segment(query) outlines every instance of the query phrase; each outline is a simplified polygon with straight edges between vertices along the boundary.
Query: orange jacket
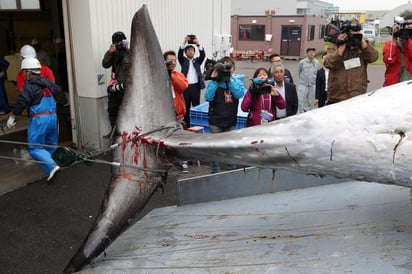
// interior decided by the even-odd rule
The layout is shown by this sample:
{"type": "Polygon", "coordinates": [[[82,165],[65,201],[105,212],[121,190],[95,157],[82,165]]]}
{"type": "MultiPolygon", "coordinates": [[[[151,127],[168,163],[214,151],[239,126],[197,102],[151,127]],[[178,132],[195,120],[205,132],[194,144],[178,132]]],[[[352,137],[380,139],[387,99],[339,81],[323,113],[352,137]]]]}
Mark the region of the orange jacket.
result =
{"type": "Polygon", "coordinates": [[[183,94],[189,85],[187,80],[183,73],[181,73],[176,71],[172,71],[170,79],[172,86],[172,93],[174,104],[176,114],[176,118],[180,118],[185,116],[186,112],[185,100],[183,94]]]}

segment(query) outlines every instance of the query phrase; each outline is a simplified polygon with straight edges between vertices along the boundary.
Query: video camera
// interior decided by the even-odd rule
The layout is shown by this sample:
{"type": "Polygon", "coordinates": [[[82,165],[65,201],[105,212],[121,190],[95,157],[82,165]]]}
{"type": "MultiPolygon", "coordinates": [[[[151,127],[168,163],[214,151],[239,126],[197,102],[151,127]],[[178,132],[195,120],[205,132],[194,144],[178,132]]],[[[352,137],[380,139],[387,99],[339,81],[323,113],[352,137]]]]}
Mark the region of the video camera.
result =
{"type": "Polygon", "coordinates": [[[254,78],[252,79],[251,80],[251,85],[249,89],[252,94],[253,95],[257,95],[270,94],[271,92],[271,86],[274,86],[274,79],[272,78],[268,78],[267,80],[263,80],[259,78],[254,78]]]}
{"type": "Polygon", "coordinates": [[[326,33],[323,41],[334,43],[338,45],[347,44],[350,46],[360,46],[362,39],[363,35],[360,33],[350,34],[350,31],[359,32],[362,28],[361,24],[357,23],[353,23],[350,21],[342,21],[335,17],[330,23],[326,25],[326,33]],[[346,33],[347,35],[345,39],[343,40],[338,39],[338,36],[342,33],[346,33]]]}
{"type": "Polygon", "coordinates": [[[206,71],[205,80],[224,81],[230,81],[231,74],[230,70],[232,69],[232,64],[225,64],[217,62],[214,66],[210,68],[206,71]],[[211,75],[214,70],[216,70],[217,74],[218,74],[217,77],[211,77],[211,75]]]}
{"type": "Polygon", "coordinates": [[[397,16],[394,19],[394,24],[398,26],[398,30],[394,33],[392,33],[393,31],[393,27],[388,27],[390,31],[390,33],[399,38],[404,39],[412,38],[412,28],[408,28],[408,26],[412,24],[412,22],[405,22],[405,20],[403,17],[397,16]]]}

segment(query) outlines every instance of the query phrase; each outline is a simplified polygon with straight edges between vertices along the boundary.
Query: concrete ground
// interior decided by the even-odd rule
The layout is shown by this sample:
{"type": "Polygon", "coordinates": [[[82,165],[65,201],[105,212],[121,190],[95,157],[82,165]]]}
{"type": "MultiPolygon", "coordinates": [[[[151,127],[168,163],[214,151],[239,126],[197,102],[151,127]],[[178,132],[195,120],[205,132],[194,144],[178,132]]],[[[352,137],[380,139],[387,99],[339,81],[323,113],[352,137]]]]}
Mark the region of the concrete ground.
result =
{"type": "MultiPolygon", "coordinates": [[[[111,171],[109,165],[97,164],[88,165],[81,163],[65,168],[57,174],[53,184],[47,184],[45,175],[38,172],[38,167],[33,165],[28,169],[24,169],[24,164],[10,160],[7,165],[0,160],[0,185],[11,184],[0,198],[0,273],[60,273],[66,264],[85,238],[99,208],[107,186],[110,180],[111,171]]],[[[209,173],[209,166],[203,162],[200,167],[193,165],[189,167],[190,173],[183,175],[178,167],[171,169],[164,193],[157,192],[138,217],[145,216],[152,208],[176,205],[176,182],[178,178],[186,178],[209,173]]],[[[258,67],[268,67],[270,63],[240,61],[236,63],[236,73],[245,75],[246,88],[254,71],[258,67]]],[[[382,87],[384,70],[384,66],[368,65],[368,73],[370,80],[369,91],[382,87]]],[[[15,151],[24,151],[24,146],[10,144],[5,146],[0,146],[0,156],[15,151]]],[[[292,73],[297,82],[297,67],[298,61],[285,60],[284,64],[292,73]]],[[[8,137],[9,139],[25,141],[24,131],[8,137]]],[[[110,154],[105,154],[100,159],[111,160],[110,154]]]]}

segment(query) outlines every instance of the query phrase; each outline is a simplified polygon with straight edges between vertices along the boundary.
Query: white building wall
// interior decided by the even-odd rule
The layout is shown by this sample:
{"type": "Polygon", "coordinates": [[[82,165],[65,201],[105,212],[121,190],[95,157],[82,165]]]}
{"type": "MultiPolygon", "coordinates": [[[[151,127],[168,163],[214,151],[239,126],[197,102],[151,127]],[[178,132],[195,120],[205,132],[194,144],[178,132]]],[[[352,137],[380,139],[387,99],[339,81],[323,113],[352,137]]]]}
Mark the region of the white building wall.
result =
{"type": "Polygon", "coordinates": [[[87,1],[81,0],[63,0],[63,13],[65,17],[65,33],[66,41],[70,41],[66,47],[70,51],[72,67],[70,71],[71,89],[75,95],[76,107],[72,107],[72,113],[76,113],[76,117],[72,117],[72,123],[76,122],[73,141],[79,145],[94,149],[99,149],[107,145],[101,137],[109,131],[109,124],[106,111],[107,105],[106,89],[107,83],[110,78],[110,69],[105,69],[100,65],[104,54],[111,44],[111,36],[114,31],[122,30],[130,40],[131,21],[135,13],[145,3],[148,9],[160,43],[162,51],[171,50],[177,51],[186,34],[196,34],[205,50],[208,58],[212,58],[213,52],[217,52],[218,48],[214,41],[216,35],[230,35],[230,21],[231,1],[225,0],[212,0],[208,1],[196,0],[176,0],[172,1],[156,0],[91,0],[87,1]]]}

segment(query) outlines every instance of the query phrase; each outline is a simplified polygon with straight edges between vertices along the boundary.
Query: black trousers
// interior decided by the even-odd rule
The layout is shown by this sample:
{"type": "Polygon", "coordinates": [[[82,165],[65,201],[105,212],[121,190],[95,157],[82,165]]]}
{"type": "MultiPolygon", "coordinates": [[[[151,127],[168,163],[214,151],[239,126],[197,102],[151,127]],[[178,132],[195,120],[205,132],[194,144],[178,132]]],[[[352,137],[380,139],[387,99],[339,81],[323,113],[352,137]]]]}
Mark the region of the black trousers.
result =
{"type": "Polygon", "coordinates": [[[119,108],[122,102],[122,100],[124,93],[123,91],[118,91],[120,92],[112,92],[108,93],[108,109],[107,109],[109,117],[110,122],[112,126],[116,123],[117,116],[118,114],[119,108]]]}
{"type": "Polygon", "coordinates": [[[190,127],[190,109],[192,106],[196,106],[200,104],[200,96],[201,92],[200,85],[199,83],[195,84],[190,84],[186,90],[184,92],[184,96],[186,107],[186,114],[184,120],[188,127],[190,127]]]}

